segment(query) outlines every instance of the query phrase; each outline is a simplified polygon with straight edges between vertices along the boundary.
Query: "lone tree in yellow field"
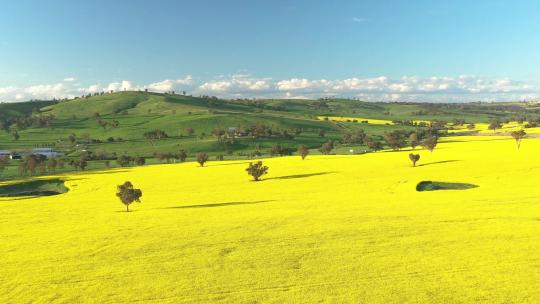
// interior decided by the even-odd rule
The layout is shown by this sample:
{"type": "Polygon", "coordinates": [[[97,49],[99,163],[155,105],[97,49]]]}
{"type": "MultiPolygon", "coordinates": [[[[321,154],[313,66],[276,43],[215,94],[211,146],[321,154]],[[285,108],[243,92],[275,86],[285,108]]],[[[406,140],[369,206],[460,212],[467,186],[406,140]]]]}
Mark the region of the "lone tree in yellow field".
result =
{"type": "Polygon", "coordinates": [[[254,181],[259,181],[261,176],[267,174],[269,168],[268,167],[263,165],[262,161],[259,161],[255,163],[250,163],[247,169],[246,170],[250,176],[251,175],[254,179],[254,181]]]}
{"type": "Polygon", "coordinates": [[[525,137],[526,133],[524,130],[520,130],[516,131],[513,131],[509,134],[515,139],[517,146],[518,150],[520,149],[520,145],[523,138],[525,137]]]}
{"type": "Polygon", "coordinates": [[[298,152],[302,159],[303,161],[309,153],[309,151],[306,146],[302,144],[298,148],[298,152]]]}
{"type": "Polygon", "coordinates": [[[204,167],[204,165],[208,160],[208,155],[205,153],[198,153],[197,156],[197,162],[201,165],[199,166],[204,167]]]}
{"type": "Polygon", "coordinates": [[[116,195],[126,207],[126,212],[129,212],[129,205],[136,201],[136,202],[140,202],[140,198],[142,197],[142,191],[139,189],[135,189],[130,181],[126,181],[124,184],[120,185],[117,186],[117,191],[116,195]]]}
{"type": "Polygon", "coordinates": [[[414,168],[416,166],[416,162],[419,161],[420,157],[420,156],[421,155],[417,154],[410,153],[409,155],[409,159],[410,159],[413,165],[414,168]]]}

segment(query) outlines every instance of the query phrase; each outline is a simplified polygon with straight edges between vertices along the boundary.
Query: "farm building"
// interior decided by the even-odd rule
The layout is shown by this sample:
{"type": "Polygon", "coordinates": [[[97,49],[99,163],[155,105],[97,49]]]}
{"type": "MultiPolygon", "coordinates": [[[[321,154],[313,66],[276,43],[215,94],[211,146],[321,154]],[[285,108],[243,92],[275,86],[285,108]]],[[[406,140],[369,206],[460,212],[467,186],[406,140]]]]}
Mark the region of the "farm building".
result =
{"type": "Polygon", "coordinates": [[[34,154],[39,155],[43,155],[47,157],[48,158],[54,158],[61,157],[63,154],[54,150],[53,148],[34,148],[31,153],[34,154]]]}

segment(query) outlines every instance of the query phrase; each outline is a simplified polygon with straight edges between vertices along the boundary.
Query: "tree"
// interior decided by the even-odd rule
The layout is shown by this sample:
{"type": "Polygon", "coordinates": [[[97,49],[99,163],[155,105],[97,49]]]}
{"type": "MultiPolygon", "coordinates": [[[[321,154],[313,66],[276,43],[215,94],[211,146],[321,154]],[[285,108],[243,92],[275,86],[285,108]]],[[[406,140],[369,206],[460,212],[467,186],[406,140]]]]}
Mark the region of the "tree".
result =
{"type": "Polygon", "coordinates": [[[181,160],[179,161],[184,162],[186,160],[187,156],[187,152],[185,150],[181,149],[176,155],[175,158],[181,160]]]}
{"type": "Polygon", "coordinates": [[[116,195],[120,200],[126,207],[126,212],[129,212],[129,205],[133,203],[134,202],[140,202],[140,198],[142,197],[142,191],[139,189],[135,189],[133,185],[130,181],[126,181],[124,184],[120,185],[117,186],[117,191],[116,195]]]}
{"type": "Polygon", "coordinates": [[[347,144],[360,144],[364,143],[366,136],[364,130],[360,129],[352,133],[348,133],[344,134],[342,139],[342,143],[347,144]]]}
{"type": "Polygon", "coordinates": [[[415,132],[416,133],[412,133],[409,137],[409,143],[412,149],[414,150],[420,143],[418,138],[418,134],[415,132]]]}
{"type": "Polygon", "coordinates": [[[522,140],[526,135],[526,132],[523,130],[517,130],[519,131],[514,131],[510,132],[510,135],[515,139],[517,146],[518,150],[520,149],[520,145],[522,140]]]}
{"type": "Polygon", "coordinates": [[[280,157],[283,153],[283,148],[278,144],[274,144],[272,147],[270,152],[272,156],[276,155],[280,155],[280,157]]]}
{"type": "Polygon", "coordinates": [[[254,181],[259,181],[260,177],[266,174],[269,168],[268,167],[263,165],[262,161],[257,161],[259,162],[253,163],[251,162],[246,170],[250,176],[251,175],[254,179],[254,181]]]}
{"type": "Polygon", "coordinates": [[[326,133],[324,129],[320,129],[318,134],[320,138],[321,137],[325,137],[325,135],[326,133]]]}
{"type": "Polygon", "coordinates": [[[413,168],[414,167],[416,166],[416,162],[420,159],[420,155],[419,154],[415,154],[411,153],[409,154],[409,158],[413,164],[413,168]]]}
{"type": "Polygon", "coordinates": [[[422,141],[422,145],[423,147],[431,152],[433,151],[436,146],[438,142],[438,141],[437,137],[432,135],[426,138],[422,141]]]}
{"type": "Polygon", "coordinates": [[[470,130],[474,130],[476,127],[474,123],[471,123],[467,125],[467,129],[470,130]]]}
{"type": "Polygon", "coordinates": [[[366,137],[365,141],[364,142],[370,150],[375,151],[383,149],[383,145],[380,141],[373,137],[366,137]]]}
{"type": "Polygon", "coordinates": [[[160,140],[164,138],[168,138],[168,136],[164,131],[157,129],[156,130],[145,132],[143,135],[145,139],[147,139],[153,146],[155,140],[160,140]]]}
{"type": "Polygon", "coordinates": [[[212,130],[212,134],[220,141],[224,138],[223,137],[226,133],[224,129],[222,128],[215,128],[212,130]]]}
{"type": "Polygon", "coordinates": [[[72,135],[71,133],[68,137],[68,140],[73,146],[76,142],[76,135],[72,133],[72,135]]]}
{"type": "Polygon", "coordinates": [[[395,130],[384,134],[384,138],[388,145],[394,150],[399,150],[404,147],[406,146],[406,140],[407,132],[403,130],[395,130]]]}
{"type": "Polygon", "coordinates": [[[132,163],[133,159],[131,156],[123,155],[119,156],[118,155],[116,162],[117,160],[118,165],[120,165],[122,167],[126,167],[130,165],[132,163]]]}
{"type": "Polygon", "coordinates": [[[36,171],[36,169],[45,167],[46,158],[44,155],[36,154],[32,154],[25,156],[21,161],[19,167],[19,171],[23,173],[30,172],[30,175],[34,175],[36,171]]]}
{"type": "Polygon", "coordinates": [[[205,153],[198,153],[196,158],[198,163],[199,163],[201,167],[204,167],[204,165],[208,160],[209,158],[207,154],[205,153]]]}
{"type": "Polygon", "coordinates": [[[496,130],[501,128],[502,126],[502,124],[496,119],[492,119],[488,127],[489,130],[493,130],[495,132],[496,130]]]}
{"type": "Polygon", "coordinates": [[[192,136],[195,132],[193,128],[189,127],[190,128],[186,128],[185,130],[188,136],[192,136]]]}
{"type": "Polygon", "coordinates": [[[298,152],[302,159],[303,161],[309,153],[309,151],[307,147],[305,145],[301,144],[298,148],[298,152]]]}
{"type": "Polygon", "coordinates": [[[56,168],[58,164],[57,160],[54,158],[52,158],[47,161],[47,167],[50,172],[55,172],[56,170],[56,168]]]}
{"type": "Polygon", "coordinates": [[[138,166],[142,166],[145,165],[146,161],[147,160],[143,157],[137,157],[135,158],[135,162],[138,166]]]}
{"type": "Polygon", "coordinates": [[[320,150],[321,153],[326,155],[330,153],[333,150],[334,146],[333,142],[331,141],[327,141],[329,142],[324,143],[319,150],[320,150]]]}
{"type": "Polygon", "coordinates": [[[5,156],[1,156],[0,159],[0,173],[3,172],[9,163],[9,157],[5,156]]]}

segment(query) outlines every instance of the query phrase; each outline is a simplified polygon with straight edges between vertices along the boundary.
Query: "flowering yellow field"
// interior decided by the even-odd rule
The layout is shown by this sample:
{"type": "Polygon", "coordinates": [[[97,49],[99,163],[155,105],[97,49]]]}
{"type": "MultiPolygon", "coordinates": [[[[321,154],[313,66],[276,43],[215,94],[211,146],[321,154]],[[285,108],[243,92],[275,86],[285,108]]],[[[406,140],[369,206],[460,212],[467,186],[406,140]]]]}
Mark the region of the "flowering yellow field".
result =
{"type": "MultiPolygon", "coordinates": [[[[318,116],[317,119],[320,120],[326,120],[342,122],[352,121],[356,120],[358,122],[363,122],[367,121],[368,124],[381,125],[392,125],[394,124],[392,120],[376,119],[363,118],[353,117],[344,117],[322,116],[318,116]]],[[[413,120],[413,122],[420,123],[430,123],[430,121],[426,120],[413,120]]]]}
{"type": "Polygon", "coordinates": [[[303,162],[298,156],[263,160],[271,169],[262,182],[251,182],[245,172],[246,161],[212,162],[202,169],[193,163],[151,166],[96,173],[70,175],[67,184],[72,191],[59,196],[16,200],[0,199],[0,270],[0,303],[129,303],[137,301],[152,303],[193,303],[210,301],[236,303],[540,303],[540,162],[540,139],[524,139],[520,151],[508,137],[482,136],[450,138],[432,153],[418,150],[421,156],[417,167],[411,167],[407,151],[345,156],[310,156],[303,162]],[[132,205],[133,212],[127,213],[114,194],[116,185],[127,180],[143,190],[142,203],[132,205]],[[471,183],[479,187],[472,189],[416,192],[417,183],[425,180],[471,183]]]}
{"type": "MultiPolygon", "coordinates": [[[[523,129],[529,134],[540,134],[540,127],[528,128],[524,129],[524,125],[517,122],[511,122],[502,124],[502,128],[498,129],[494,131],[489,129],[489,123],[476,123],[475,128],[471,130],[467,128],[468,124],[460,126],[455,126],[451,123],[447,123],[446,126],[451,128],[449,132],[450,134],[457,133],[469,132],[474,131],[479,134],[486,135],[506,134],[509,132],[523,129]]],[[[358,122],[366,122],[373,125],[394,125],[393,120],[372,119],[352,117],[340,117],[322,116],[318,116],[317,119],[319,120],[323,120],[327,119],[331,121],[343,122],[347,122],[356,120],[358,122]]],[[[428,120],[413,120],[413,122],[418,123],[424,123],[428,124],[432,123],[428,120]]]]}

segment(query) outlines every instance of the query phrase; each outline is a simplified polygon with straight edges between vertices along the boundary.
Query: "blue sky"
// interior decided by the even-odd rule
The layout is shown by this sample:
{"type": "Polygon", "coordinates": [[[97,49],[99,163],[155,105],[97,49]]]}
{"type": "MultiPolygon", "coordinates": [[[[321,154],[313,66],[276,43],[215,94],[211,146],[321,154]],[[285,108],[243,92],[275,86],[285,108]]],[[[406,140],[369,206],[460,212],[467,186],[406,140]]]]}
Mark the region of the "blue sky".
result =
{"type": "Polygon", "coordinates": [[[166,89],[185,89],[196,94],[206,93],[226,97],[295,97],[343,96],[372,100],[462,101],[479,100],[535,99],[539,96],[537,87],[540,82],[540,62],[538,54],[540,47],[540,1],[224,1],[4,1],[0,13],[0,101],[6,101],[78,95],[96,90],[149,88],[158,91],[166,89]]]}

